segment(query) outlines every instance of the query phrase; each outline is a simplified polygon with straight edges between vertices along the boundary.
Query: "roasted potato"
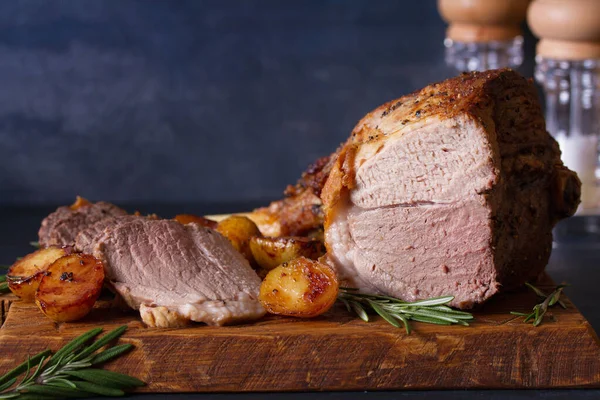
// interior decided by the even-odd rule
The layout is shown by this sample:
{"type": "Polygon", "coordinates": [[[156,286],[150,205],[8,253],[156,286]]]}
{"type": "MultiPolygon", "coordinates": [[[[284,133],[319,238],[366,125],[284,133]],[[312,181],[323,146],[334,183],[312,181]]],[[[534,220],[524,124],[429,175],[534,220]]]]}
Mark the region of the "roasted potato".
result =
{"type": "Polygon", "coordinates": [[[79,320],[90,312],[102,289],[104,278],[104,268],[102,262],[91,255],[79,254],[71,254],[55,261],[47,270],[43,276],[35,295],[36,303],[43,313],[51,319],[58,322],[79,320]]]}
{"type": "Polygon", "coordinates": [[[256,224],[246,216],[234,215],[224,219],[217,224],[216,230],[224,236],[227,237],[237,251],[238,250],[252,265],[254,262],[249,244],[251,238],[255,236],[262,236],[256,224]]]}
{"type": "Polygon", "coordinates": [[[267,270],[271,270],[279,265],[300,257],[305,257],[311,259],[317,259],[325,253],[325,249],[322,242],[303,237],[280,237],[276,238],[268,237],[251,237],[249,245],[252,255],[256,263],[259,267],[267,270]]]}
{"type": "Polygon", "coordinates": [[[15,262],[9,269],[7,275],[7,283],[12,293],[19,297],[24,301],[33,302],[35,297],[35,293],[38,287],[44,273],[53,262],[67,254],[66,250],[59,247],[52,246],[46,248],[40,249],[15,262]]]}
{"type": "Polygon", "coordinates": [[[217,227],[218,222],[204,217],[191,214],[179,214],[172,218],[182,224],[196,223],[202,226],[214,229],[217,227]]]}
{"type": "Polygon", "coordinates": [[[309,318],[322,314],[330,308],[337,299],[339,284],[334,271],[328,266],[318,261],[311,260],[304,257],[301,257],[277,267],[269,272],[261,284],[259,297],[260,301],[269,313],[289,316],[309,318]]]}

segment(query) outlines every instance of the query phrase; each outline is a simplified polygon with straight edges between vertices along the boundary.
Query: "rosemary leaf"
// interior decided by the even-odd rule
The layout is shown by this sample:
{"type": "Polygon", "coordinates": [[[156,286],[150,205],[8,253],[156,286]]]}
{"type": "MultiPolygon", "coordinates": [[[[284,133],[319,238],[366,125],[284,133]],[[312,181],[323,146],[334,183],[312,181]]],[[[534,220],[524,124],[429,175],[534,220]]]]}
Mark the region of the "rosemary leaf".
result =
{"type": "MultiPolygon", "coordinates": [[[[26,361],[0,377],[0,385],[4,385],[8,381],[12,379],[17,377],[23,373],[28,370],[28,362],[26,361]]],[[[45,350],[28,359],[29,363],[38,363],[42,359],[49,356],[52,352],[49,350],[45,350]]]]}
{"type": "Polygon", "coordinates": [[[61,357],[57,359],[58,361],[54,363],[51,367],[49,362],[45,367],[47,367],[43,373],[43,375],[47,376],[53,374],[60,366],[64,357],[61,357]]]}
{"type": "MultiPolygon", "coordinates": [[[[23,380],[23,384],[28,384],[26,383],[32,382],[41,374],[42,370],[41,368],[43,364],[46,359],[44,356],[37,365],[37,367],[33,374],[28,378],[23,380]]],[[[28,375],[29,371],[28,371],[26,376],[28,375]]]]}
{"type": "Polygon", "coordinates": [[[435,306],[427,308],[429,309],[437,311],[441,311],[454,316],[458,319],[473,319],[473,315],[471,313],[463,311],[457,310],[455,310],[449,307],[445,306],[435,306]]]}
{"type": "Polygon", "coordinates": [[[369,322],[369,318],[368,315],[360,303],[356,302],[352,302],[350,303],[352,307],[352,308],[361,319],[366,322],[369,322]]]}
{"type": "Polygon", "coordinates": [[[56,397],[62,398],[66,397],[71,398],[77,398],[89,396],[89,394],[82,390],[62,387],[43,385],[32,385],[27,387],[27,393],[56,397]]]}
{"type": "Polygon", "coordinates": [[[342,298],[340,298],[340,300],[345,306],[348,312],[351,312],[352,310],[350,304],[346,299],[342,298]]]}
{"type": "Polygon", "coordinates": [[[19,393],[15,392],[8,392],[10,393],[6,393],[0,394],[0,399],[10,399],[20,397],[22,396],[19,393]]]}
{"type": "Polygon", "coordinates": [[[16,383],[17,378],[13,378],[3,383],[5,384],[0,385],[0,392],[1,392],[9,388],[15,383],[16,383]]]}
{"type": "Polygon", "coordinates": [[[429,317],[415,315],[411,317],[411,321],[412,320],[419,322],[434,324],[441,325],[450,325],[453,323],[429,317]]]}
{"type": "Polygon", "coordinates": [[[94,369],[90,368],[85,370],[75,371],[67,371],[66,374],[88,382],[100,385],[119,389],[124,388],[131,388],[144,386],[146,384],[139,379],[126,375],[111,371],[100,369],[94,369]]]}
{"type": "Polygon", "coordinates": [[[540,325],[543,319],[544,313],[537,315],[535,319],[534,318],[533,326],[536,327],[540,325]]]}
{"type": "Polygon", "coordinates": [[[95,384],[89,382],[79,381],[72,382],[76,385],[77,389],[87,392],[104,396],[122,396],[126,393],[123,390],[105,387],[95,384]]]}
{"type": "Polygon", "coordinates": [[[529,315],[524,319],[524,322],[528,322],[530,320],[535,318],[537,319],[538,312],[537,311],[537,310],[535,311],[529,315]]]}
{"type": "Polygon", "coordinates": [[[53,380],[47,383],[47,385],[52,386],[64,388],[68,388],[77,389],[77,387],[70,381],[66,379],[62,378],[54,378],[53,380]]]}
{"type": "Polygon", "coordinates": [[[412,330],[407,318],[401,314],[392,314],[393,316],[394,317],[398,319],[403,323],[407,334],[410,334],[412,330]]]}
{"type": "Polygon", "coordinates": [[[49,362],[47,366],[57,365],[64,364],[64,360],[60,360],[66,357],[71,353],[78,350],[82,346],[101,332],[102,332],[102,328],[95,328],[91,330],[74,339],[58,351],[54,355],[49,362]]]}
{"type": "Polygon", "coordinates": [[[392,325],[398,328],[402,327],[401,326],[399,322],[394,318],[383,308],[376,302],[374,301],[369,301],[370,304],[374,311],[378,314],[385,320],[392,325]]]}
{"type": "Polygon", "coordinates": [[[406,311],[406,313],[412,317],[416,316],[425,317],[456,324],[458,320],[452,317],[449,317],[439,313],[440,312],[435,312],[424,309],[420,309],[418,310],[414,310],[406,311]]]}
{"type": "MultiPolygon", "coordinates": [[[[447,312],[437,310],[428,308],[422,308],[424,309],[419,309],[414,312],[419,313],[423,315],[434,317],[447,319],[449,321],[457,324],[459,320],[472,320],[473,316],[467,312],[466,315],[447,312]]],[[[414,311],[410,311],[408,312],[412,312],[414,311]]]]}
{"type": "Polygon", "coordinates": [[[550,296],[550,300],[548,304],[550,306],[552,306],[559,302],[563,308],[567,307],[560,301],[560,297],[562,293],[562,289],[567,286],[565,285],[559,285],[555,290],[550,296]]]}
{"type": "Polygon", "coordinates": [[[431,298],[429,299],[412,302],[408,303],[403,303],[407,306],[432,306],[443,305],[448,303],[450,302],[455,298],[452,296],[445,296],[443,297],[431,298]]]}
{"type": "Polygon", "coordinates": [[[39,249],[41,247],[39,242],[37,241],[30,241],[29,244],[33,247],[37,249],[39,249]]]}
{"type": "Polygon", "coordinates": [[[127,330],[127,326],[125,325],[117,328],[105,335],[89,346],[81,351],[81,352],[74,357],[74,360],[80,360],[90,355],[107,344],[114,340],[118,339],[127,330]]]}
{"type": "Polygon", "coordinates": [[[101,364],[110,360],[117,357],[133,348],[133,345],[129,344],[123,344],[121,345],[117,345],[95,355],[90,362],[93,365],[101,364]]]}

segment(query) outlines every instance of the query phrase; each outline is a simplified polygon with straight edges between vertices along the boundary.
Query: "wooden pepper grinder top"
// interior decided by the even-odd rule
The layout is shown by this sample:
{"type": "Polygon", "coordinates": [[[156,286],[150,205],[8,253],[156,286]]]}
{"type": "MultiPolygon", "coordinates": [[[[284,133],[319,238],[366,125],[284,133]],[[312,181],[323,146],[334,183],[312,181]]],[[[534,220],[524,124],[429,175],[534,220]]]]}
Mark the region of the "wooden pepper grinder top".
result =
{"type": "Polygon", "coordinates": [[[525,18],[529,0],[438,0],[438,9],[441,16],[449,24],[444,42],[446,49],[445,55],[446,63],[461,71],[485,70],[506,67],[518,68],[523,60],[523,40],[520,26],[525,18]]]}
{"type": "Polygon", "coordinates": [[[529,9],[527,17],[529,26],[535,35],[540,38],[537,48],[537,54],[546,58],[566,60],[600,59],[600,0],[534,0],[529,9]]]}
{"type": "Polygon", "coordinates": [[[489,0],[438,0],[438,10],[444,20],[449,24],[446,35],[451,40],[462,42],[476,42],[507,41],[521,35],[520,25],[525,18],[530,0],[503,0],[499,1],[489,0]]]}

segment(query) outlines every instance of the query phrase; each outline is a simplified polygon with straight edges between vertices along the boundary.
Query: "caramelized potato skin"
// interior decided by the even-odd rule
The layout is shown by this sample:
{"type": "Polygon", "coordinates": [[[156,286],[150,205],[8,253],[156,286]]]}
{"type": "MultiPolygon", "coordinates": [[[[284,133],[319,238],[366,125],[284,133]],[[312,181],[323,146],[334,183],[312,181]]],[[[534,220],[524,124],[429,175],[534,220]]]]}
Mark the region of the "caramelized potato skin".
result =
{"type": "Polygon", "coordinates": [[[270,271],[264,279],[260,289],[259,300],[268,312],[274,314],[306,318],[314,317],[327,311],[336,301],[339,289],[339,283],[333,270],[328,266],[318,261],[311,260],[304,257],[300,257],[277,267],[270,271]]]}
{"type": "Polygon", "coordinates": [[[12,293],[19,297],[24,301],[29,302],[33,302],[35,297],[35,293],[45,272],[52,263],[63,256],[67,255],[67,250],[55,246],[51,246],[36,251],[15,262],[9,269],[7,275],[8,286],[12,293]]]}
{"type": "Polygon", "coordinates": [[[182,224],[196,223],[202,226],[214,229],[218,226],[218,222],[204,217],[191,214],[177,214],[173,219],[182,224]]]}
{"type": "Polygon", "coordinates": [[[90,255],[82,254],[71,254],[55,261],[47,270],[43,276],[35,295],[36,304],[45,315],[56,322],[64,322],[77,320],[82,318],[90,312],[101,291],[104,280],[104,267],[101,261],[90,255]]]}
{"type": "Polygon", "coordinates": [[[237,250],[253,265],[254,261],[249,243],[251,238],[257,236],[262,236],[256,224],[247,217],[238,215],[233,215],[221,221],[217,224],[216,230],[224,236],[229,239],[233,246],[237,250]]]}
{"type": "Polygon", "coordinates": [[[270,270],[284,263],[289,262],[296,258],[303,257],[315,260],[322,256],[326,252],[322,242],[303,237],[251,237],[249,245],[252,255],[257,265],[261,268],[266,270],[270,270]]]}

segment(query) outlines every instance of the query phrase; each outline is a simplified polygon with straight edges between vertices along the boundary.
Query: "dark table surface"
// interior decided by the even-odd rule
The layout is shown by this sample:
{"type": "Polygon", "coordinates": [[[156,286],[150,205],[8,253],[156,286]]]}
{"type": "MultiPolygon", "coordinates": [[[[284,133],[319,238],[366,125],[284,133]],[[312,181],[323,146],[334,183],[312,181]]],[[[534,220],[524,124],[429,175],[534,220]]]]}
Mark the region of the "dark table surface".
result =
{"type": "MultiPolygon", "coordinates": [[[[572,219],[568,225],[563,225],[554,248],[547,270],[556,282],[568,282],[571,286],[564,291],[590,322],[596,331],[600,331],[600,311],[595,304],[598,293],[597,284],[600,280],[600,235],[585,233],[580,229],[583,225],[583,219],[572,219]]],[[[220,400],[234,399],[238,400],[279,399],[293,400],[314,399],[379,399],[406,398],[429,399],[576,399],[600,399],[600,390],[472,390],[468,391],[415,391],[393,392],[344,392],[336,393],[212,394],[134,395],[134,399],[182,399],[186,398],[220,400]]],[[[0,211],[0,265],[11,264],[15,258],[32,251],[28,243],[37,238],[37,229],[42,218],[54,209],[54,207],[2,207],[0,211]]],[[[248,210],[260,204],[242,203],[238,204],[174,205],[139,205],[126,208],[143,212],[155,212],[164,217],[169,217],[179,213],[196,213],[200,214],[223,213],[248,210]]]]}

